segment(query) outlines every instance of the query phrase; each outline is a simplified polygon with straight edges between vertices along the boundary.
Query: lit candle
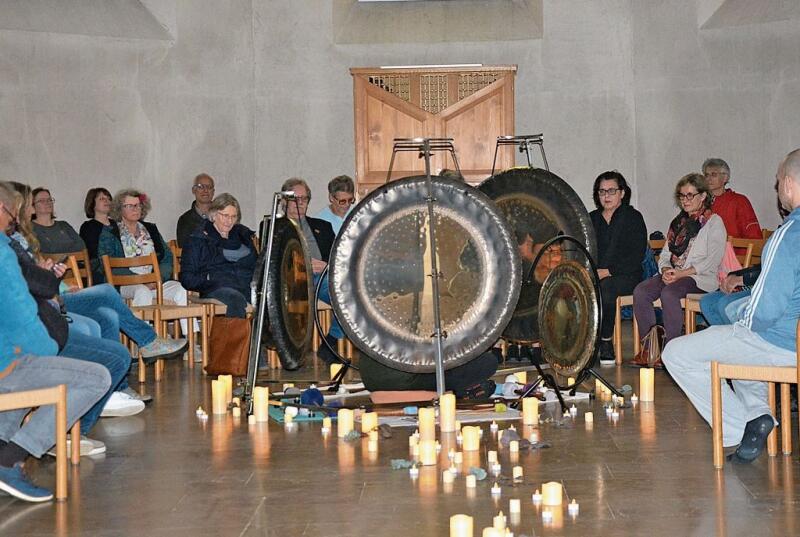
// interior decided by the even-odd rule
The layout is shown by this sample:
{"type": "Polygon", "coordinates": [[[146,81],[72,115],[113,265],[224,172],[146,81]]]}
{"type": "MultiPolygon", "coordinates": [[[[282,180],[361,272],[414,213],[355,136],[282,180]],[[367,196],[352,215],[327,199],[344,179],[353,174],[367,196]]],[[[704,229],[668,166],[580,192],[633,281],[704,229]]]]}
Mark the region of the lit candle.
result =
{"type": "Polygon", "coordinates": [[[638,396],[634,393],[631,398],[631,402],[634,406],[635,405],[639,402],[639,400],[638,396]]]}
{"type": "Polygon", "coordinates": [[[514,440],[509,443],[509,452],[512,453],[518,453],[519,451],[519,442],[516,440],[514,440]]]}
{"type": "Polygon", "coordinates": [[[619,418],[619,413],[616,409],[612,411],[611,415],[612,419],[616,420],[617,419],[619,418]]]}
{"type": "Polygon", "coordinates": [[[225,388],[225,398],[226,404],[230,402],[233,398],[232,393],[233,378],[232,375],[219,375],[217,379],[223,381],[225,388]]]}
{"type": "Polygon", "coordinates": [[[452,461],[455,457],[455,451],[452,447],[448,452],[448,459],[452,461]]]}
{"type": "Polygon", "coordinates": [[[572,516],[577,516],[579,513],[579,505],[574,498],[569,505],[568,503],[568,514],[572,516]]]}
{"type": "Polygon", "coordinates": [[[368,452],[377,452],[378,450],[378,444],[377,440],[368,440],[368,452]]]}
{"type": "Polygon", "coordinates": [[[553,514],[552,511],[546,509],[542,511],[542,518],[543,522],[547,523],[552,522],[553,518],[553,514]]]}
{"type": "Polygon", "coordinates": [[[373,430],[377,428],[378,424],[378,416],[376,412],[364,412],[361,417],[361,433],[368,433],[373,430]]]}
{"type": "Polygon", "coordinates": [[[523,478],[523,468],[520,466],[514,466],[512,470],[512,479],[515,480],[519,480],[523,478]]]}
{"type": "Polygon", "coordinates": [[[433,408],[420,408],[418,413],[419,427],[419,437],[421,441],[431,440],[431,441],[435,440],[435,412],[433,408]]]}
{"type": "Polygon", "coordinates": [[[339,363],[334,363],[330,365],[330,379],[334,379],[338,373],[339,373],[343,366],[343,364],[339,363]]]}
{"type": "Polygon", "coordinates": [[[535,504],[540,504],[542,501],[542,495],[539,490],[540,489],[536,489],[534,493],[532,495],[532,502],[535,504]]]}
{"type": "Polygon", "coordinates": [[[294,418],[292,414],[286,413],[284,415],[284,425],[288,427],[292,426],[294,418]]]}
{"type": "Polygon", "coordinates": [[[593,423],[593,412],[587,412],[584,414],[585,420],[585,422],[588,424],[593,423]]]}
{"type": "Polygon", "coordinates": [[[494,462],[496,463],[491,464],[491,470],[493,475],[495,476],[499,476],[502,471],[502,468],[500,463],[498,462],[494,462]]]}
{"type": "Polygon", "coordinates": [[[498,424],[494,421],[492,421],[490,425],[490,430],[492,433],[496,433],[497,432],[499,428],[498,424]]]}
{"type": "Polygon", "coordinates": [[[642,368],[640,371],[640,401],[645,402],[654,402],[654,369],[650,368],[642,368]]]}
{"type": "Polygon", "coordinates": [[[418,446],[420,463],[426,466],[435,465],[437,461],[436,448],[435,441],[431,440],[421,440],[418,446]]]}
{"type": "Polygon", "coordinates": [[[506,532],[495,529],[494,527],[486,527],[482,532],[481,537],[504,537],[506,532]]]}
{"type": "Polygon", "coordinates": [[[578,411],[577,407],[573,404],[570,409],[569,411],[571,416],[576,418],[578,411]]]}
{"type": "Polygon", "coordinates": [[[468,474],[465,479],[466,479],[466,487],[469,488],[476,488],[477,480],[476,476],[472,474],[468,474]]]}
{"type": "Polygon", "coordinates": [[[227,414],[226,388],[224,382],[220,380],[212,380],[212,413],[216,415],[227,414]]]}
{"type": "Polygon", "coordinates": [[[411,446],[411,450],[412,456],[418,458],[420,453],[420,447],[419,443],[416,443],[411,446]]]}
{"type": "Polygon", "coordinates": [[[237,406],[241,407],[241,401],[239,397],[233,397],[231,401],[231,403],[237,406]]]}
{"type": "Polygon", "coordinates": [[[417,466],[413,466],[409,468],[409,474],[412,479],[418,478],[419,474],[419,469],[417,466]]]}
{"type": "Polygon", "coordinates": [[[522,371],[520,372],[514,373],[514,375],[517,379],[518,382],[523,385],[527,383],[527,373],[526,371],[522,371]]]}
{"type": "Polygon", "coordinates": [[[478,451],[480,448],[480,427],[466,426],[462,429],[463,445],[463,451],[478,451]]]}
{"type": "Polygon", "coordinates": [[[441,396],[439,400],[439,412],[440,428],[441,432],[453,432],[457,430],[456,425],[456,402],[455,395],[451,393],[446,393],[441,396]]]}
{"type": "Polygon", "coordinates": [[[337,434],[339,438],[343,438],[354,429],[354,417],[353,410],[349,409],[339,409],[337,415],[337,434]]]}
{"type": "Polygon", "coordinates": [[[253,425],[256,423],[256,419],[255,415],[251,414],[248,417],[248,423],[249,425],[253,425]]]}
{"type": "Polygon", "coordinates": [[[520,513],[521,511],[521,503],[520,499],[516,498],[514,499],[510,499],[509,502],[509,513],[511,514],[520,513]]]}
{"type": "Polygon", "coordinates": [[[567,384],[569,386],[573,386],[575,383],[575,378],[569,376],[567,384]]]}
{"type": "Polygon", "coordinates": [[[501,493],[501,488],[496,481],[492,487],[491,487],[490,491],[492,495],[500,495],[501,493]]]}
{"type": "Polygon", "coordinates": [[[331,429],[332,425],[332,421],[330,417],[324,417],[322,421],[322,433],[325,434],[329,433],[331,429]]]}
{"type": "Polygon", "coordinates": [[[473,518],[464,514],[457,514],[450,517],[450,537],[474,537],[473,522],[473,518]]]}
{"type": "Polygon", "coordinates": [[[506,517],[501,510],[493,519],[493,526],[497,531],[505,532],[506,526],[506,517]]]}
{"type": "Polygon", "coordinates": [[[542,501],[544,505],[553,506],[557,506],[562,504],[563,487],[561,483],[557,482],[549,482],[542,485],[542,501]]]}
{"type": "Polygon", "coordinates": [[[539,412],[538,405],[539,407],[539,400],[535,397],[528,397],[523,399],[522,403],[523,405],[523,425],[537,425],[539,420],[538,418],[539,412]]]}
{"type": "Polygon", "coordinates": [[[497,451],[493,450],[489,450],[487,453],[487,461],[489,464],[493,464],[497,462],[498,458],[497,457],[497,451]]]}
{"type": "Polygon", "coordinates": [[[442,472],[442,475],[443,483],[447,484],[450,483],[450,484],[454,482],[454,477],[452,473],[449,469],[447,469],[442,472]]]}
{"type": "Polygon", "coordinates": [[[455,453],[453,461],[456,464],[462,464],[463,462],[463,453],[459,451],[455,453]]]}
{"type": "Polygon", "coordinates": [[[240,407],[236,406],[235,405],[232,409],[232,416],[235,418],[239,418],[241,415],[241,411],[240,407]]]}
{"type": "Polygon", "coordinates": [[[266,387],[255,387],[253,390],[253,413],[256,422],[267,422],[269,418],[268,407],[269,389],[266,387]]]}

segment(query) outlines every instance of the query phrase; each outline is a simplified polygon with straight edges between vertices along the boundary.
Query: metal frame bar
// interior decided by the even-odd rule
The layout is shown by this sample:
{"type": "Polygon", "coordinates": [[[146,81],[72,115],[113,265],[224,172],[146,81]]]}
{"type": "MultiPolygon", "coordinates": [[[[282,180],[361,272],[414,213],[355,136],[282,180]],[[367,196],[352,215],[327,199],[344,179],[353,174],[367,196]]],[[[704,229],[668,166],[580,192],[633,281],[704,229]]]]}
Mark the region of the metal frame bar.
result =
{"type": "Polygon", "coordinates": [[[545,169],[549,172],[549,166],[546,157],[543,145],[543,133],[534,135],[500,136],[497,138],[492,167],[490,176],[494,176],[496,167],[496,161],[500,146],[505,146],[510,145],[519,146],[519,153],[525,153],[528,167],[533,167],[530,154],[529,145],[539,145],[540,151],[545,169]]]}

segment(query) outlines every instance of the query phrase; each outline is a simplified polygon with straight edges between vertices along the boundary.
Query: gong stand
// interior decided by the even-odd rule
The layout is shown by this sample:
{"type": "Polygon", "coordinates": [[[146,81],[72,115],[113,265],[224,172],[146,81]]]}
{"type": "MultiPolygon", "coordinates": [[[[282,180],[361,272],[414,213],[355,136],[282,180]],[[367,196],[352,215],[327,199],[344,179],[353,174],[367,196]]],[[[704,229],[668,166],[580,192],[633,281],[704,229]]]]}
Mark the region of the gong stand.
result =
{"type": "Polygon", "coordinates": [[[461,177],[461,170],[456,155],[452,138],[395,138],[392,154],[388,168],[386,182],[390,182],[395,157],[398,152],[417,152],[419,158],[426,158],[426,173],[430,178],[429,167],[430,153],[443,151],[449,152],[453,160],[456,171],[461,177]],[[426,142],[428,149],[424,149],[426,142]]]}
{"type": "Polygon", "coordinates": [[[496,160],[500,146],[519,146],[519,153],[525,153],[528,167],[533,168],[530,153],[530,145],[537,145],[539,146],[545,170],[550,171],[543,146],[543,133],[533,135],[503,136],[497,137],[496,146],[493,161],[492,170],[490,176],[494,176],[496,165],[496,160]]]}
{"type": "Polygon", "coordinates": [[[266,253],[264,257],[264,263],[258,278],[251,282],[252,292],[255,296],[256,314],[253,319],[255,325],[251,330],[250,348],[249,352],[247,374],[247,380],[243,397],[247,402],[248,414],[252,412],[252,395],[256,382],[258,366],[261,350],[261,344],[264,328],[264,321],[266,313],[266,299],[265,290],[267,286],[272,255],[275,228],[278,206],[281,199],[294,199],[294,195],[289,195],[283,192],[274,192],[271,215],[265,215],[261,223],[262,232],[267,220],[269,220],[269,230],[267,236],[266,253]]]}
{"type": "MultiPolygon", "coordinates": [[[[315,291],[313,301],[314,321],[316,329],[321,336],[320,340],[332,353],[336,361],[344,365],[331,380],[332,384],[319,390],[324,390],[338,392],[340,386],[343,381],[348,369],[359,370],[352,362],[352,361],[340,355],[337,350],[331,346],[324,335],[317,307],[321,286],[328,272],[328,266],[326,266],[320,274],[320,277],[315,287],[315,291]]],[[[335,312],[332,313],[335,318],[335,312]]]]}
{"type": "MultiPolygon", "coordinates": [[[[602,324],[602,298],[599,279],[594,261],[590,253],[580,241],[570,235],[557,235],[545,243],[535,258],[522,284],[532,284],[536,268],[541,258],[552,244],[563,242],[571,242],[581,251],[589,263],[595,293],[599,310],[599,319],[595,341],[599,341],[602,324]]],[[[621,392],[595,370],[594,365],[597,361],[597,343],[595,343],[591,358],[586,365],[577,372],[573,387],[566,389],[573,395],[580,384],[589,378],[593,377],[601,382],[615,395],[622,396],[621,392]]],[[[535,363],[540,378],[530,386],[523,391],[518,400],[511,403],[512,408],[518,408],[523,398],[528,397],[542,384],[554,390],[561,405],[562,411],[568,410],[561,394],[561,388],[558,384],[554,375],[544,373],[539,364],[535,363]]],[[[542,348],[542,356],[546,358],[546,354],[542,348]]]]}

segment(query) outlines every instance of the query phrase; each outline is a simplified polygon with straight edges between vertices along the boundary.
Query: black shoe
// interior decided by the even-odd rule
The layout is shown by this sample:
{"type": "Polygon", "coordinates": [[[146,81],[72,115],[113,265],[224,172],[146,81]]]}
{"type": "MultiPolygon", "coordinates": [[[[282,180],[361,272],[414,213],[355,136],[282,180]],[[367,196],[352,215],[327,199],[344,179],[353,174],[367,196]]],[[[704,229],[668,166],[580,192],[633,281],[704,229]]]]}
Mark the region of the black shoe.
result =
{"type": "Polygon", "coordinates": [[[601,339],[598,345],[598,357],[601,365],[614,365],[615,361],[615,354],[613,345],[611,340],[605,340],[601,339]]]}
{"type": "Polygon", "coordinates": [[[764,414],[748,422],[746,425],[741,443],[734,453],[728,456],[728,460],[732,462],[747,464],[756,459],[763,451],[766,446],[768,436],[774,427],[774,421],[772,416],[768,414],[764,414]]]}
{"type": "Polygon", "coordinates": [[[521,360],[520,351],[520,347],[514,344],[508,344],[506,351],[506,361],[517,361],[521,360]]]}
{"type": "Polygon", "coordinates": [[[523,352],[525,357],[529,360],[532,365],[538,364],[543,366],[544,362],[542,355],[541,347],[527,347],[523,352]]]}
{"type": "Polygon", "coordinates": [[[328,365],[335,363],[340,363],[334,352],[338,352],[338,339],[330,335],[326,335],[325,339],[330,346],[335,351],[330,351],[332,350],[322,341],[316,355],[328,365]]]}
{"type": "Polygon", "coordinates": [[[495,382],[489,379],[477,384],[470,386],[463,390],[455,393],[458,399],[479,400],[487,400],[495,393],[496,387],[495,382]]]}

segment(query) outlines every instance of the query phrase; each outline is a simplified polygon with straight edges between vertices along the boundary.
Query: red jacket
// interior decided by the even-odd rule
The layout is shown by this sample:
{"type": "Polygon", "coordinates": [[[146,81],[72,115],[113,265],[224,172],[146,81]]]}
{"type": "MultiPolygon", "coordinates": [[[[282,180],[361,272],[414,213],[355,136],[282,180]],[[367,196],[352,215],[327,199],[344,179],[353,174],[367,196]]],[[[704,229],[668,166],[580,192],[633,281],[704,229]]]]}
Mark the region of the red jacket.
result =
{"type": "Polygon", "coordinates": [[[747,197],[741,194],[736,193],[732,190],[728,189],[722,195],[714,197],[712,207],[712,212],[720,216],[724,223],[728,236],[739,238],[747,238],[762,239],[762,234],[760,224],[754,211],[747,197]]]}

